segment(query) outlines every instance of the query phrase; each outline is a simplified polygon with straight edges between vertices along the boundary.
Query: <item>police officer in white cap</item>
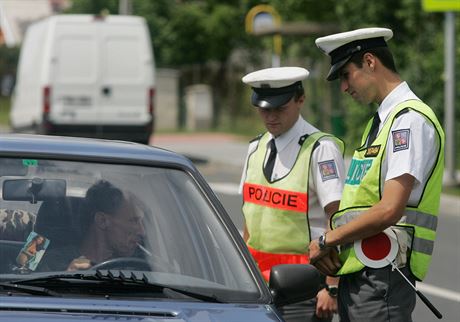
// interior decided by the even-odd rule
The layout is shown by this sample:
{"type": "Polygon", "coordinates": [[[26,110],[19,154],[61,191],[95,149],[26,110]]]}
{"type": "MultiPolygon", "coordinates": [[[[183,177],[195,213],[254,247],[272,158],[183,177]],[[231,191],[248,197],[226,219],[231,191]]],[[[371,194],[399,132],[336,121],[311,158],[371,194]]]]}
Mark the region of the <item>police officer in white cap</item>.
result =
{"type": "Polygon", "coordinates": [[[412,322],[411,315],[416,303],[416,295],[412,287],[389,265],[392,260],[412,283],[425,277],[428,270],[434,243],[442,181],[444,153],[444,134],[440,124],[430,107],[423,103],[400,77],[396,69],[392,55],[386,43],[394,33],[388,28],[365,28],[323,37],[316,40],[317,46],[331,57],[331,66],[327,80],[339,79],[341,91],[350,95],[357,101],[364,104],[378,104],[377,111],[365,128],[361,143],[355,152],[349,168],[339,209],[330,220],[332,229],[318,239],[311,242],[309,248],[312,262],[326,274],[339,274],[340,280],[338,304],[341,321],[391,321],[412,322]],[[395,259],[384,261],[375,267],[372,260],[376,252],[377,245],[370,249],[358,248],[372,237],[389,228],[396,234],[398,246],[395,259]],[[340,246],[338,254],[335,246],[340,246]]]}
{"type": "MultiPolygon", "coordinates": [[[[267,132],[251,141],[241,182],[241,191],[243,195],[243,212],[245,220],[244,238],[265,279],[269,279],[270,270],[273,265],[287,263],[309,263],[308,248],[310,240],[317,238],[327,229],[327,223],[330,215],[337,210],[342,191],[344,178],[343,143],[332,135],[321,132],[302,118],[300,112],[305,100],[302,82],[309,75],[306,69],[297,67],[266,68],[243,76],[242,81],[253,88],[252,101],[265,125],[267,132]]],[[[324,288],[317,294],[317,299],[283,307],[281,312],[286,321],[330,321],[337,308],[336,298],[338,278],[326,277],[324,288]]]]}

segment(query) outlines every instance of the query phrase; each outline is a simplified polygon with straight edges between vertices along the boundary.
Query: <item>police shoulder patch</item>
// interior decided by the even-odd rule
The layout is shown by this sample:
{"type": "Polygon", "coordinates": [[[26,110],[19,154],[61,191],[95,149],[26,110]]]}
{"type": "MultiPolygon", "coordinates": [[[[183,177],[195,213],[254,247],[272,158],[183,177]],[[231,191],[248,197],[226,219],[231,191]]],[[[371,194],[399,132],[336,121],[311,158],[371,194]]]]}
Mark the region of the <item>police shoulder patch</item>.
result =
{"type": "Polygon", "coordinates": [[[321,175],[322,179],[323,182],[331,179],[338,178],[337,168],[334,160],[330,160],[326,161],[318,162],[319,171],[321,175]]]}
{"type": "Polygon", "coordinates": [[[405,150],[409,148],[410,134],[410,129],[402,129],[400,130],[392,131],[393,147],[393,152],[397,152],[403,150],[405,150]]]}

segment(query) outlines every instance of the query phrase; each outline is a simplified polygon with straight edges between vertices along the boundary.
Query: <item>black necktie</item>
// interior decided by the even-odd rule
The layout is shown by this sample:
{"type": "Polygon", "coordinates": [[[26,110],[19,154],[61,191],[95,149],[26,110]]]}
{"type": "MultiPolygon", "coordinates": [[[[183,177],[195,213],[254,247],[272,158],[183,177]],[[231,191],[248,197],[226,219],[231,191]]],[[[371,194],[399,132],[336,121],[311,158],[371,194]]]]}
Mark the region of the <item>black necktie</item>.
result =
{"type": "Polygon", "coordinates": [[[367,146],[370,146],[371,144],[375,139],[378,133],[379,128],[380,120],[378,113],[376,112],[374,115],[372,124],[369,134],[367,142],[367,146]]]}
{"type": "Polygon", "coordinates": [[[269,144],[270,144],[270,153],[267,161],[264,168],[264,174],[265,176],[268,181],[271,181],[271,178],[273,170],[276,157],[277,151],[274,138],[273,140],[272,138],[269,144]]]}

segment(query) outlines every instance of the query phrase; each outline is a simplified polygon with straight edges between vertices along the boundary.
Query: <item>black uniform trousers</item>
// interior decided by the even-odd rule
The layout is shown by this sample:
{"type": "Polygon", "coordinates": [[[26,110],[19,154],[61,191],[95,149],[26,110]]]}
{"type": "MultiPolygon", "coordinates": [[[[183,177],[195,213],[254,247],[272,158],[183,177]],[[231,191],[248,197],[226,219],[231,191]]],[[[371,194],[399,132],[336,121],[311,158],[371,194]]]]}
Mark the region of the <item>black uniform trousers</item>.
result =
{"type": "MultiPolygon", "coordinates": [[[[414,290],[400,274],[396,270],[392,270],[391,265],[386,267],[374,269],[367,267],[358,272],[341,276],[339,284],[338,309],[341,322],[412,322],[411,316],[416,304],[416,294],[414,290]]],[[[407,278],[415,285],[415,280],[407,267],[400,269],[407,278]]]]}

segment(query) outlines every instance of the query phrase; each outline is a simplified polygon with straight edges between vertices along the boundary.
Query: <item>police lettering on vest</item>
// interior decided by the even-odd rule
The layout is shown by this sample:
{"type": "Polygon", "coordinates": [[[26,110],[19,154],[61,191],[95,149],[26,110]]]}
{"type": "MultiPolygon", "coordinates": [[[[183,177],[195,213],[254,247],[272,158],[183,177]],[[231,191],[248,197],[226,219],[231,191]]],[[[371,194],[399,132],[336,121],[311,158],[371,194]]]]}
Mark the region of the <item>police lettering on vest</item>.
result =
{"type": "Polygon", "coordinates": [[[248,183],[244,183],[243,192],[244,201],[273,208],[295,211],[304,213],[307,211],[308,205],[307,201],[308,199],[306,193],[301,193],[285,190],[273,188],[266,186],[248,183]]]}
{"type": "Polygon", "coordinates": [[[362,160],[352,159],[347,176],[345,183],[347,184],[354,185],[358,185],[362,182],[361,181],[368,171],[372,164],[372,159],[368,159],[362,160]]]}

